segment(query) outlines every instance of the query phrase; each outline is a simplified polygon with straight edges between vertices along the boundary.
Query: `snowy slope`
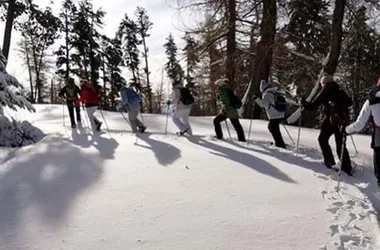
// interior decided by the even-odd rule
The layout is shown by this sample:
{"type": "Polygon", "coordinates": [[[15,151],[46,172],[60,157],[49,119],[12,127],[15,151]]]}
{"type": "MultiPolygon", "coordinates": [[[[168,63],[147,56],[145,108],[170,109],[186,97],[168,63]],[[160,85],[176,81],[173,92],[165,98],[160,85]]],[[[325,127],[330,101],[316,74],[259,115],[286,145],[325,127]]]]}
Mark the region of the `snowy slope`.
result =
{"type": "MultiPolygon", "coordinates": [[[[341,192],[336,191],[336,173],[328,170],[320,164],[321,158],[317,143],[318,131],[303,129],[301,135],[301,148],[299,154],[289,150],[278,150],[268,145],[270,138],[265,121],[254,121],[250,144],[212,140],[212,117],[192,118],[195,136],[191,139],[174,135],[175,129],[170,119],[168,126],[169,133],[165,136],[165,115],[144,115],[145,120],[151,133],[137,137],[132,135],[129,127],[119,113],[104,112],[111,133],[92,134],[87,128],[71,130],[65,109],[66,118],[62,118],[62,106],[36,106],[37,114],[18,112],[14,118],[29,120],[48,135],[36,145],[19,149],[0,149],[0,250],[37,249],[66,249],[85,250],[122,249],[161,250],[262,249],[296,250],[315,249],[380,249],[377,211],[380,211],[380,201],[375,194],[376,189],[371,164],[370,138],[365,136],[355,136],[360,155],[354,157],[357,167],[356,178],[342,176],[341,192]]],[[[289,127],[290,134],[296,139],[297,128],[289,127]]],[[[246,131],[249,126],[249,120],[242,122],[246,131]]],[[[281,128],[287,143],[292,143],[281,128]]],[[[353,147],[349,144],[350,153],[354,154],[353,147]]],[[[231,134],[235,137],[231,124],[231,134]]]]}

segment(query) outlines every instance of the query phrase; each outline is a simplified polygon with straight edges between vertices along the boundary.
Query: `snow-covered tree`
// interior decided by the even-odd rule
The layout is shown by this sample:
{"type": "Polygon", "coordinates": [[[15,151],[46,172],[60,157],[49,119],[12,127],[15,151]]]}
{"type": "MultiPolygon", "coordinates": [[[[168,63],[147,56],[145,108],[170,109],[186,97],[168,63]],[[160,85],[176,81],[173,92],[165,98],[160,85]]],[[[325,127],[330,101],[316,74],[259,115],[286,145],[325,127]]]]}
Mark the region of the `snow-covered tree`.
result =
{"type": "Polygon", "coordinates": [[[0,114],[3,115],[3,107],[8,107],[12,109],[16,110],[16,107],[25,108],[31,111],[35,111],[33,106],[16,90],[24,88],[23,87],[16,78],[10,75],[6,71],[6,60],[1,49],[0,51],[0,110],[0,114]]]}

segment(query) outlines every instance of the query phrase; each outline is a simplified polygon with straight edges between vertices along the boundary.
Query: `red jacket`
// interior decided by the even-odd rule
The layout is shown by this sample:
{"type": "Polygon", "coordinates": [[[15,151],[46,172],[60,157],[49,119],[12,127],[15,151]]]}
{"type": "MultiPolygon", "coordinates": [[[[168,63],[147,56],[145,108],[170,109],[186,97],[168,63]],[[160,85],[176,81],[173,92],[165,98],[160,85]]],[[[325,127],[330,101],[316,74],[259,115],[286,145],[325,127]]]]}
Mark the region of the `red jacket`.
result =
{"type": "Polygon", "coordinates": [[[98,92],[91,84],[87,83],[86,83],[81,86],[80,101],[81,102],[85,104],[87,105],[85,106],[92,105],[99,105],[99,104],[100,101],[98,92]]]}

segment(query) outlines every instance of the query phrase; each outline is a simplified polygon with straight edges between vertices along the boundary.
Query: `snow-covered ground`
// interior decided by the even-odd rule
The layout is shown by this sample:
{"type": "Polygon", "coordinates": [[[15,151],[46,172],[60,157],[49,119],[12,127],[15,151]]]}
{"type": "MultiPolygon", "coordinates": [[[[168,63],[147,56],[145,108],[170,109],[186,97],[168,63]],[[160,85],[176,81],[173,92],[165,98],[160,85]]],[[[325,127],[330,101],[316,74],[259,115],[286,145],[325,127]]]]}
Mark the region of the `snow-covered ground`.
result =
{"type": "MultiPolygon", "coordinates": [[[[103,250],[107,249],[176,250],[217,250],[262,249],[268,250],[351,249],[380,249],[379,234],[380,202],[376,194],[377,189],[372,172],[372,154],[369,146],[370,138],[366,136],[354,136],[359,152],[357,156],[349,139],[348,145],[357,169],[355,178],[342,176],[341,190],[336,192],[337,174],[323,166],[317,142],[318,130],[301,129],[301,147],[297,155],[294,150],[278,150],[269,145],[271,138],[267,130],[265,121],[253,121],[250,144],[231,141],[217,141],[211,138],[213,132],[212,117],[192,118],[194,138],[179,137],[174,134],[176,130],[169,118],[168,135],[164,134],[166,115],[143,115],[150,133],[137,137],[131,134],[130,129],[119,113],[104,112],[109,128],[100,134],[92,134],[87,128],[71,130],[66,110],[66,118],[62,117],[62,106],[36,106],[38,113],[17,112],[15,118],[28,120],[48,135],[37,144],[19,149],[0,149],[0,250],[38,249],[103,250]]],[[[297,127],[287,127],[296,141],[297,127]]],[[[292,143],[282,127],[282,133],[288,144],[292,143]]],[[[249,120],[243,122],[246,132],[249,127],[249,120]]],[[[230,124],[232,136],[237,137],[230,124]]]]}

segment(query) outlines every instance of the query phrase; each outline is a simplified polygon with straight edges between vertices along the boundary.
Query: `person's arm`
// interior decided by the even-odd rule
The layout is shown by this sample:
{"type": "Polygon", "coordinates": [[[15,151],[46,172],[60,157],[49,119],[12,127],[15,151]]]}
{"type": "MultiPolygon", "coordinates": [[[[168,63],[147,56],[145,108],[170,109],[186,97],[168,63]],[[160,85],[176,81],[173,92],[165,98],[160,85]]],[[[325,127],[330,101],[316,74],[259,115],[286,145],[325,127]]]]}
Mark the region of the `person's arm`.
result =
{"type": "Polygon", "coordinates": [[[304,103],[303,105],[305,109],[309,110],[313,110],[317,108],[324,102],[325,102],[326,96],[326,91],[324,90],[322,90],[315,99],[315,100],[309,103],[304,103]]]}
{"type": "Polygon", "coordinates": [[[274,98],[273,93],[265,92],[263,95],[262,99],[258,98],[255,99],[255,101],[259,106],[263,108],[268,109],[270,108],[270,105],[274,104],[274,98]]]}
{"type": "Polygon", "coordinates": [[[179,104],[177,103],[179,102],[181,93],[180,94],[180,89],[176,88],[177,89],[174,89],[172,94],[171,103],[175,104],[179,104]]]}
{"type": "Polygon", "coordinates": [[[62,88],[58,94],[58,96],[62,98],[63,97],[65,96],[66,90],[66,86],[62,88]]]}
{"type": "Polygon", "coordinates": [[[126,92],[128,92],[124,89],[120,91],[121,101],[121,106],[123,106],[127,105],[129,100],[128,101],[128,96],[126,92]]]}
{"type": "Polygon", "coordinates": [[[369,102],[368,99],[364,104],[356,121],[347,127],[346,128],[346,132],[347,134],[351,134],[357,132],[358,132],[364,129],[370,117],[371,113],[369,102]]]}

